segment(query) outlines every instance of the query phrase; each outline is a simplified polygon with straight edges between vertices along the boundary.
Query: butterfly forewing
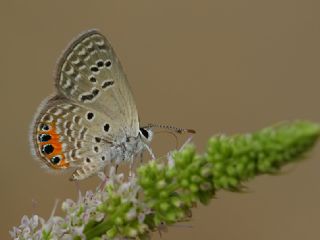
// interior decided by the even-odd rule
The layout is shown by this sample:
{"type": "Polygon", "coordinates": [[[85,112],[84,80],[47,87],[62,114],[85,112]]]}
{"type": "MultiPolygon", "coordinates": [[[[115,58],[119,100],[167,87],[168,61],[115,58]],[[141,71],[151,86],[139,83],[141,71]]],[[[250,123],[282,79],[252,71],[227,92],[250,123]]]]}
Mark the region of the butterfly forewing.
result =
{"type": "MultiPolygon", "coordinates": [[[[139,128],[138,117],[137,111],[131,90],[123,70],[119,61],[110,44],[105,37],[96,31],[93,30],[83,34],[73,42],[63,55],[58,65],[56,80],[56,85],[59,93],[80,105],[88,107],[105,114],[118,123],[121,128],[125,129],[126,134],[130,136],[137,136],[139,128]]],[[[117,137],[121,138],[125,137],[119,133],[117,137]]],[[[114,131],[121,131],[120,128],[114,131]]]]}

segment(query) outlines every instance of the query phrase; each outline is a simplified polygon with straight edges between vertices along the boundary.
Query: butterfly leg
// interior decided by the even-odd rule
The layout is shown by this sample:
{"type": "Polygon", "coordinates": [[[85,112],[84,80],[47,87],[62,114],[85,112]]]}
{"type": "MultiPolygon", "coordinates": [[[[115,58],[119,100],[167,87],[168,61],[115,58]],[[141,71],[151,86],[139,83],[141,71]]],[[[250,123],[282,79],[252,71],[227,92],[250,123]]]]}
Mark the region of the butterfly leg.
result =
{"type": "Polygon", "coordinates": [[[145,144],[145,147],[149,153],[153,161],[154,160],[156,159],[155,155],[154,155],[152,150],[149,145],[145,144]]]}
{"type": "Polygon", "coordinates": [[[180,148],[179,151],[183,150],[192,140],[193,136],[191,135],[180,148]]]}
{"type": "Polygon", "coordinates": [[[158,232],[161,239],[162,237],[162,232],[168,232],[168,228],[166,224],[163,222],[162,221],[158,227],[158,232]]]}
{"type": "Polygon", "coordinates": [[[134,174],[133,173],[133,172],[135,169],[134,161],[132,160],[130,160],[129,167],[129,178],[132,178],[134,174]]]}
{"type": "Polygon", "coordinates": [[[167,154],[168,164],[169,167],[173,167],[174,166],[173,151],[169,151],[167,154]]]}
{"type": "Polygon", "coordinates": [[[143,151],[141,151],[140,156],[140,164],[144,163],[143,162],[143,151]]]}
{"type": "Polygon", "coordinates": [[[50,218],[54,217],[54,216],[56,212],[56,211],[59,201],[60,200],[56,199],[54,205],[53,209],[51,213],[50,218]]]}
{"type": "Polygon", "coordinates": [[[108,180],[109,179],[107,174],[106,173],[106,169],[105,167],[104,171],[97,172],[99,173],[97,174],[100,179],[102,180],[99,186],[99,188],[102,192],[103,191],[106,184],[108,180]]]}
{"type": "Polygon", "coordinates": [[[33,215],[35,215],[38,205],[38,202],[34,199],[32,199],[32,209],[34,213],[33,215]]]}
{"type": "MultiPolygon", "coordinates": [[[[173,152],[174,151],[170,151],[171,152],[168,152],[167,156],[168,162],[168,164],[171,168],[174,165],[173,152]]],[[[182,151],[191,141],[193,137],[194,136],[190,136],[186,141],[178,150],[178,151],[182,151]]]]}
{"type": "Polygon", "coordinates": [[[79,200],[81,197],[81,191],[79,183],[79,181],[76,181],[74,182],[76,190],[79,196],[79,200]]]}

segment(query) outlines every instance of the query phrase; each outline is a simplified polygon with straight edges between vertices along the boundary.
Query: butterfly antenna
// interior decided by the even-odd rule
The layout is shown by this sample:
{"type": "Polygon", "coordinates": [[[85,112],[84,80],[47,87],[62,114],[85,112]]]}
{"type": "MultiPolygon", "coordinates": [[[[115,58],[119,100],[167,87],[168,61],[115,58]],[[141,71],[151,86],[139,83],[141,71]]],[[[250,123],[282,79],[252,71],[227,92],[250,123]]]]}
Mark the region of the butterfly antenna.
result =
{"type": "Polygon", "coordinates": [[[172,131],[180,134],[184,133],[188,133],[195,134],[196,132],[196,131],[192,129],[180,128],[169,125],[153,124],[148,124],[148,125],[144,127],[147,128],[159,128],[166,129],[170,131],[172,131]]]}
{"type": "Polygon", "coordinates": [[[54,217],[54,215],[56,212],[56,211],[59,201],[60,200],[56,199],[54,205],[53,209],[51,213],[50,218],[54,217]]]}

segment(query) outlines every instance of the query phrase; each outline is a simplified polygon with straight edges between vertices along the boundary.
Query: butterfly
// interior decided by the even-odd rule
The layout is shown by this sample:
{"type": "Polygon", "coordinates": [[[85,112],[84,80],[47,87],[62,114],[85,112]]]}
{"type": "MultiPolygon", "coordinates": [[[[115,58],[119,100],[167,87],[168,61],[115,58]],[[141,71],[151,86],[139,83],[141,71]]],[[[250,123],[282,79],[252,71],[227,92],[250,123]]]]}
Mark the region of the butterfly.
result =
{"type": "Polygon", "coordinates": [[[152,127],[164,127],[179,132],[187,131],[193,133],[193,130],[151,124],[145,127],[140,126],[136,105],[127,79],[119,60],[107,39],[97,30],[90,30],[77,37],[67,48],[58,62],[55,78],[56,94],[43,101],[38,110],[31,125],[30,143],[33,155],[42,162],[44,166],[54,170],[76,169],[69,180],[83,180],[101,171],[106,165],[111,163],[118,164],[122,162],[132,162],[137,155],[146,149],[150,150],[149,146],[153,135],[152,127]]]}

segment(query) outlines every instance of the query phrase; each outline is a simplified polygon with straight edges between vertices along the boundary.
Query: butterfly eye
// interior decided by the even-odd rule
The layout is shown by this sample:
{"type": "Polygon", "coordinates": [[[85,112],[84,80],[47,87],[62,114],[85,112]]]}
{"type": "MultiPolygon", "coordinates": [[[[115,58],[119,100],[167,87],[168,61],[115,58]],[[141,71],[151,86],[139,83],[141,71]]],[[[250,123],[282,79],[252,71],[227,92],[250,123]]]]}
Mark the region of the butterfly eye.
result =
{"type": "Polygon", "coordinates": [[[50,161],[51,163],[55,165],[59,163],[61,161],[61,157],[59,156],[55,156],[51,158],[50,161]]]}
{"type": "Polygon", "coordinates": [[[149,138],[149,133],[146,129],[142,128],[140,128],[140,131],[143,136],[147,139],[149,138]]]}

